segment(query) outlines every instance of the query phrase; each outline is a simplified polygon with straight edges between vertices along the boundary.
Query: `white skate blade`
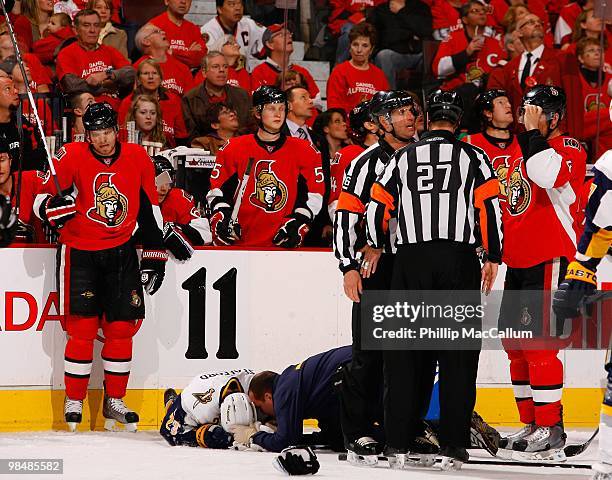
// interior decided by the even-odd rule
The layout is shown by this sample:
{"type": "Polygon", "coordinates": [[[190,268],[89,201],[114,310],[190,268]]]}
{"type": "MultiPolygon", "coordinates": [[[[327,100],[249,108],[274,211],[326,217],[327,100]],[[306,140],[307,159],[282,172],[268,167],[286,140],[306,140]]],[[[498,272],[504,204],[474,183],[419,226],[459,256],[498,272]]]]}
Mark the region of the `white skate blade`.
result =
{"type": "Polygon", "coordinates": [[[77,431],[77,428],[79,424],[78,422],[66,422],[68,427],[69,432],[74,433],[77,431]]]}
{"type": "Polygon", "coordinates": [[[369,467],[377,465],[378,461],[378,455],[371,455],[361,456],[356,454],[356,453],[349,450],[347,453],[347,461],[351,464],[357,466],[364,466],[369,467]]]}
{"type": "Polygon", "coordinates": [[[464,462],[457,459],[451,457],[447,457],[443,456],[439,466],[440,469],[444,471],[456,471],[460,470],[464,462]]]}
{"type": "Polygon", "coordinates": [[[105,423],[104,428],[109,431],[120,431],[122,430],[130,432],[136,432],[138,423],[129,423],[123,424],[119,422],[114,419],[105,419],[105,423]],[[119,427],[123,425],[123,428],[119,427]]]}
{"type": "Polygon", "coordinates": [[[104,429],[110,431],[116,431],[116,420],[112,419],[105,419],[104,429]]]}
{"type": "Polygon", "coordinates": [[[551,449],[546,451],[532,452],[512,451],[512,460],[518,461],[529,462],[565,462],[567,458],[563,449],[564,448],[559,448],[555,449],[551,449]]]}
{"type": "Polygon", "coordinates": [[[415,463],[417,467],[418,466],[426,468],[430,468],[435,465],[436,461],[436,454],[421,454],[417,456],[419,456],[419,461],[418,459],[415,463]]]}
{"type": "Polygon", "coordinates": [[[403,454],[397,454],[397,455],[390,457],[388,457],[388,460],[389,468],[396,470],[400,470],[405,468],[406,464],[407,455],[403,454]]]}
{"type": "Polygon", "coordinates": [[[505,449],[499,448],[497,454],[498,457],[505,460],[511,460],[513,455],[514,451],[509,449],[505,449]]]}

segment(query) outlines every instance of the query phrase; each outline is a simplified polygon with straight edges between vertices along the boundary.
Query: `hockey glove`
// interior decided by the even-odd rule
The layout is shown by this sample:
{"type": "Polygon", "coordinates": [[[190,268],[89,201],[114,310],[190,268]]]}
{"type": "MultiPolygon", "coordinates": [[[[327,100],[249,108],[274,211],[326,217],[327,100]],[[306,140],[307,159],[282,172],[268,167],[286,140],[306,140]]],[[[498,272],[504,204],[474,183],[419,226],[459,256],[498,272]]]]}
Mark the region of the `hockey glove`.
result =
{"type": "Polygon", "coordinates": [[[260,430],[259,429],[257,424],[246,425],[242,425],[236,424],[229,427],[229,431],[233,434],[234,438],[234,442],[243,445],[250,446],[251,437],[260,430]]]}
{"type": "Polygon", "coordinates": [[[190,259],[194,252],[193,246],[187,236],[183,231],[182,226],[169,222],[164,225],[163,236],[164,245],[169,252],[179,261],[184,261],[190,259]]]}
{"type": "Polygon", "coordinates": [[[232,210],[228,207],[220,208],[213,213],[210,222],[213,239],[213,244],[219,246],[232,246],[236,239],[240,239],[241,231],[240,225],[237,223],[231,224],[231,216],[232,210]]]}
{"type": "Polygon", "coordinates": [[[165,251],[151,250],[143,250],[140,266],[141,282],[145,290],[148,294],[152,295],[161,287],[165,274],[165,267],[168,255],[165,251]]]}
{"type": "Polygon", "coordinates": [[[225,431],[221,426],[212,424],[207,424],[198,428],[196,432],[196,437],[199,445],[206,448],[219,449],[227,449],[232,446],[234,439],[232,434],[225,431]]]}
{"type": "Polygon", "coordinates": [[[286,223],[282,225],[272,240],[275,245],[285,248],[295,248],[300,246],[309,230],[309,220],[307,216],[299,213],[293,213],[286,223]]]}
{"type": "Polygon", "coordinates": [[[17,219],[10,202],[10,198],[0,195],[0,248],[7,246],[12,242],[15,237],[17,226],[17,219]]]}
{"type": "Polygon", "coordinates": [[[579,306],[584,297],[590,295],[595,291],[597,284],[596,273],[576,261],[569,263],[565,279],[559,286],[553,297],[553,309],[559,323],[568,318],[573,318],[579,316],[579,306]]]}
{"type": "Polygon", "coordinates": [[[52,226],[59,229],[69,220],[76,215],[76,207],[74,198],[69,195],[62,196],[58,195],[52,196],[50,195],[45,198],[41,204],[39,212],[42,219],[47,221],[52,226]]]}
{"type": "Polygon", "coordinates": [[[314,452],[309,446],[295,446],[283,449],[279,455],[273,462],[274,467],[281,472],[290,475],[306,475],[310,474],[314,475],[318,472],[320,465],[314,452]]]}

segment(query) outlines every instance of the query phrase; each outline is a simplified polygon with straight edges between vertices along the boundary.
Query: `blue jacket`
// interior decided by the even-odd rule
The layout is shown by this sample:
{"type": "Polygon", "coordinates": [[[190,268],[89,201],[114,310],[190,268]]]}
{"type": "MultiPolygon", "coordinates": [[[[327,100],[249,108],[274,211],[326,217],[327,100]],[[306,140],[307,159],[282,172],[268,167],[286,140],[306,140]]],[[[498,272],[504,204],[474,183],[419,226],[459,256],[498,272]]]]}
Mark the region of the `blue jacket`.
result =
{"type": "Polygon", "coordinates": [[[345,346],[315,355],[296,365],[292,365],[283,371],[275,380],[273,387],[273,400],[276,419],[278,427],[276,433],[258,432],[252,438],[252,442],[269,451],[279,452],[286,447],[299,443],[303,433],[303,420],[308,419],[316,419],[325,424],[339,422],[339,400],[333,389],[332,378],[338,367],[349,362],[351,358],[351,346],[345,346]]]}

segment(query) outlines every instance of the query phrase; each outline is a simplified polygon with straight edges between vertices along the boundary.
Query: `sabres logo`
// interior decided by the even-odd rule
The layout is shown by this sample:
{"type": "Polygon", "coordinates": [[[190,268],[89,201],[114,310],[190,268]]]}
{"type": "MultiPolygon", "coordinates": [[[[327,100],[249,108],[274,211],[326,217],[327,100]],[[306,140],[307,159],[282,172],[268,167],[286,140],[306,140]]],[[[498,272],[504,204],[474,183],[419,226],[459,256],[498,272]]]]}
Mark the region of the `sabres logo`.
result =
{"type": "Polygon", "coordinates": [[[520,170],[520,166],[517,166],[508,177],[506,190],[507,192],[507,201],[509,213],[512,215],[521,215],[528,207],[531,200],[531,189],[529,184],[523,177],[520,170]]]}
{"type": "Polygon", "coordinates": [[[192,394],[195,398],[196,399],[193,405],[194,410],[196,408],[195,407],[201,403],[202,404],[206,404],[212,401],[214,392],[215,391],[212,387],[210,389],[203,393],[194,393],[192,394]]]}
{"type": "Polygon", "coordinates": [[[282,209],[286,205],[288,197],[288,193],[286,185],[276,175],[272,169],[273,160],[259,160],[255,168],[255,179],[254,177],[255,189],[249,198],[251,204],[268,212],[276,212],[282,209]]]}
{"type": "Polygon", "coordinates": [[[127,216],[128,208],[128,199],[118,189],[112,182],[112,176],[115,174],[107,173],[99,173],[95,178],[93,187],[94,191],[95,206],[91,208],[87,211],[87,217],[108,227],[114,227],[118,226],[124,221],[127,216]]]}

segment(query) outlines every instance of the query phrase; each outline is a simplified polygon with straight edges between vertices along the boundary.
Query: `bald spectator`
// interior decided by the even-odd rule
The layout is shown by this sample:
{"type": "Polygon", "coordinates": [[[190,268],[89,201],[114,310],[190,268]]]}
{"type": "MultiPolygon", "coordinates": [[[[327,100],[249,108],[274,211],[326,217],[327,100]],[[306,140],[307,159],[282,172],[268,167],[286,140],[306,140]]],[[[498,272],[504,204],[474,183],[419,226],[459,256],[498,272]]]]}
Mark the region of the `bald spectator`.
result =
{"type": "Polygon", "coordinates": [[[250,18],[244,16],[244,6],[242,0],[216,0],[216,7],[217,15],[202,26],[201,31],[202,35],[205,39],[210,50],[220,50],[213,45],[224,35],[230,35],[234,36],[241,49],[241,53],[245,56],[247,69],[250,71],[254,68],[253,62],[259,58],[263,50],[262,38],[265,28],[250,18]]]}
{"type": "Polygon", "coordinates": [[[170,45],[165,33],[162,29],[151,23],[146,23],[137,33],[135,39],[136,46],[144,55],[134,63],[135,68],[143,61],[147,59],[155,60],[162,70],[163,78],[162,86],[180,96],[184,94],[192,88],[194,83],[190,70],[185,64],[177,60],[170,52],[170,45]]]}
{"type": "Polygon", "coordinates": [[[81,10],[74,18],[77,41],[62,49],[57,57],[56,72],[63,92],[68,95],[86,91],[91,93],[95,96],[97,101],[107,101],[116,108],[120,104],[120,99],[130,93],[133,88],[135,77],[135,70],[120,52],[112,47],[97,44],[100,32],[100,18],[97,12],[90,10],[81,10]]]}
{"type": "Polygon", "coordinates": [[[245,90],[227,84],[228,74],[228,64],[223,54],[218,51],[210,51],[204,59],[203,68],[206,79],[198,86],[189,91],[182,99],[182,106],[184,117],[190,140],[207,134],[206,113],[210,105],[214,103],[225,103],[235,110],[237,114],[241,130],[248,128],[250,121],[251,100],[249,94],[245,90]]]}
{"type": "Polygon", "coordinates": [[[149,21],[165,32],[167,38],[170,43],[170,53],[190,68],[195,68],[199,67],[207,51],[207,47],[197,26],[183,17],[190,11],[192,0],[164,0],[168,10],[149,21]]]}

